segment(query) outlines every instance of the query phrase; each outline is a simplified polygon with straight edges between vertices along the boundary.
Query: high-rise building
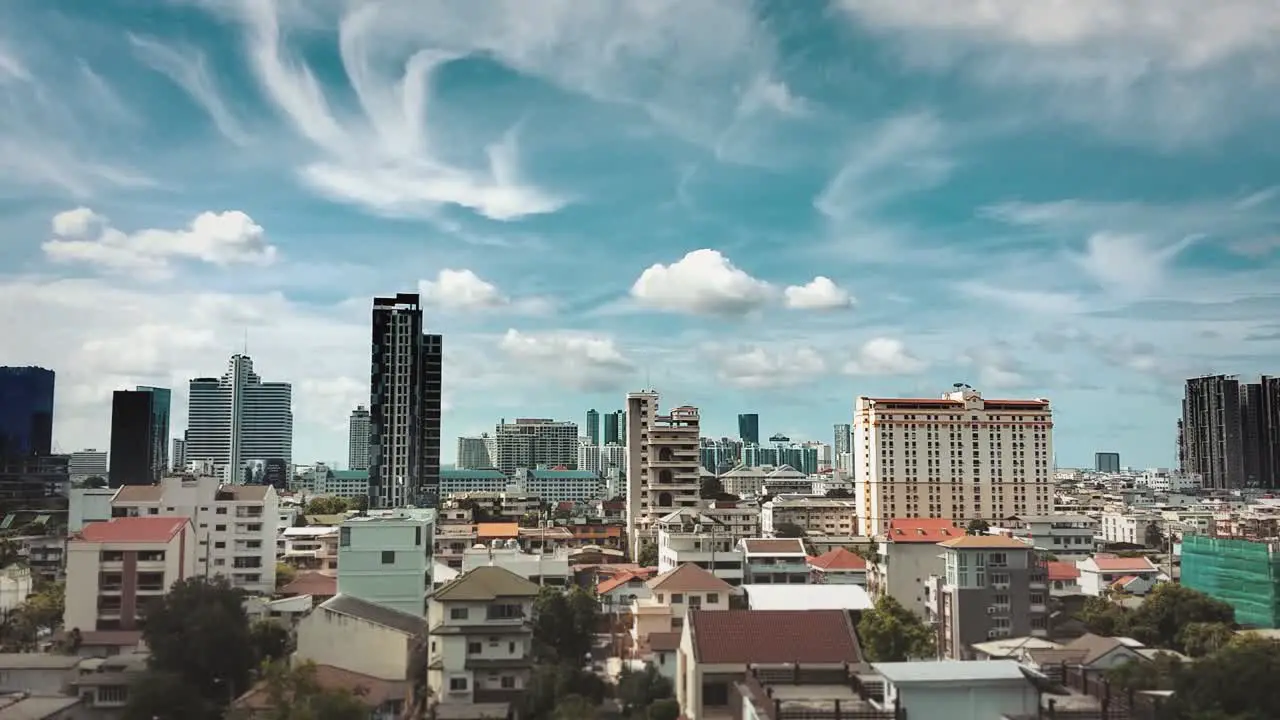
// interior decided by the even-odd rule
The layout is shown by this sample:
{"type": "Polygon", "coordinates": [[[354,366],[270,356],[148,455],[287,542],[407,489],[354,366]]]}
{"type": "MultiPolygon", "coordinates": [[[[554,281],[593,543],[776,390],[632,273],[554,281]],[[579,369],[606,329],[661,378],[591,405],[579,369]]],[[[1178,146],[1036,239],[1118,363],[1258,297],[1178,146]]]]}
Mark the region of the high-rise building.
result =
{"type": "Polygon", "coordinates": [[[1095,471],[1101,473],[1120,473],[1120,457],[1119,453],[1111,452],[1095,452],[1095,471]]]}
{"type": "Polygon", "coordinates": [[[459,437],[455,465],[456,469],[490,469],[494,467],[493,459],[490,453],[493,444],[493,438],[486,433],[478,437],[459,437]]]}
{"type": "Polygon", "coordinates": [[[180,472],[186,469],[186,442],[185,437],[179,438],[176,437],[172,439],[171,464],[171,470],[175,472],[180,472]]]}
{"type": "Polygon", "coordinates": [[[851,473],[853,468],[853,454],[852,425],[848,423],[834,424],[834,432],[833,443],[835,467],[842,472],[851,473]]]}
{"type": "Polygon", "coordinates": [[[600,446],[600,415],[597,410],[592,409],[587,412],[586,419],[586,435],[591,445],[600,446]]]}
{"type": "Polygon", "coordinates": [[[1235,376],[1218,375],[1187,379],[1182,410],[1182,429],[1179,457],[1182,472],[1200,474],[1205,489],[1226,489],[1243,487],[1245,479],[1244,444],[1241,410],[1241,386],[1235,376]]]}
{"type": "Polygon", "coordinates": [[[0,456],[18,457],[45,456],[51,454],[55,382],[55,371],[37,367],[0,367],[0,456]]]}
{"type": "Polygon", "coordinates": [[[106,478],[108,474],[108,452],[91,448],[71,453],[69,457],[67,469],[73,483],[92,477],[99,477],[106,478]]]}
{"type": "Polygon", "coordinates": [[[493,466],[511,478],[521,469],[546,469],[560,467],[575,470],[577,466],[579,429],[576,423],[539,418],[518,418],[512,424],[503,420],[495,429],[495,452],[493,466]]]}
{"type": "Polygon", "coordinates": [[[759,415],[754,413],[738,414],[738,418],[739,438],[746,444],[759,444],[760,440],[759,423],[759,415]]]}
{"type": "Polygon", "coordinates": [[[652,389],[627,394],[627,454],[626,519],[632,557],[638,559],[641,543],[654,541],[657,520],[679,508],[695,507],[699,504],[701,479],[700,452],[700,420],[698,408],[687,406],[673,408],[667,416],[659,414],[659,394],[652,389]]]}
{"type": "Polygon", "coordinates": [[[626,445],[626,412],[621,410],[604,415],[604,445],[615,444],[622,445],[626,445]]]}
{"type": "Polygon", "coordinates": [[[996,521],[1014,515],[1045,515],[1052,511],[1053,435],[1052,409],[1048,400],[985,400],[978,391],[961,384],[940,399],[859,397],[856,401],[853,428],[855,446],[870,448],[855,465],[855,495],[858,507],[859,535],[882,535],[892,518],[943,518],[962,526],[974,519],[996,521]]]}
{"type": "Polygon", "coordinates": [[[1261,376],[1259,382],[1242,385],[1241,392],[1242,435],[1243,439],[1245,482],[1247,486],[1274,489],[1280,486],[1280,377],[1261,376]]]}
{"type": "Polygon", "coordinates": [[[111,425],[109,482],[112,488],[127,485],[152,485],[157,479],[154,474],[155,458],[153,438],[153,405],[157,399],[151,392],[122,390],[113,392],[111,425]]]}
{"type": "Polygon", "coordinates": [[[600,446],[593,444],[589,438],[580,438],[577,455],[576,468],[581,471],[587,471],[600,474],[603,468],[603,455],[600,446]]]}
{"type": "Polygon", "coordinates": [[[369,469],[370,461],[370,413],[365,406],[361,405],[351,412],[349,420],[349,436],[348,469],[355,471],[364,471],[369,469]]]}
{"type": "Polygon", "coordinates": [[[290,383],[264,382],[254,371],[252,359],[246,355],[236,354],[229,359],[227,372],[220,378],[196,378],[189,382],[188,425],[185,440],[186,460],[208,464],[224,481],[241,482],[246,469],[252,461],[280,460],[287,464],[292,462],[293,417],[292,412],[292,392],[290,383]]]}
{"type": "Polygon", "coordinates": [[[402,293],[392,297],[374,297],[372,312],[372,368],[371,372],[369,480],[371,505],[378,508],[435,507],[439,502],[440,430],[442,399],[442,336],[424,334],[423,312],[418,294],[402,293]]]}
{"type": "Polygon", "coordinates": [[[136,390],[142,392],[148,392],[153,395],[150,440],[152,444],[152,474],[154,478],[153,482],[158,482],[169,469],[169,447],[171,404],[172,393],[170,389],[147,386],[137,386],[136,390]]]}

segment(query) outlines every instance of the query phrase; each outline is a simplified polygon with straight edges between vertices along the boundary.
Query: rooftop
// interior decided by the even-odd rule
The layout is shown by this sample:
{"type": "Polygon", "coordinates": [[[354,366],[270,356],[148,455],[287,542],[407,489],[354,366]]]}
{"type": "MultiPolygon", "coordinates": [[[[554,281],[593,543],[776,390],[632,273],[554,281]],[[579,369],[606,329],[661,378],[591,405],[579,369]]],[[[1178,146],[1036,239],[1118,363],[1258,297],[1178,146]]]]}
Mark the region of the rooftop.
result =
{"type": "Polygon", "coordinates": [[[632,580],[639,580],[643,581],[649,579],[656,571],[656,569],[648,568],[632,571],[627,571],[616,574],[603,580],[597,585],[596,590],[597,594],[605,594],[619,587],[624,586],[632,580]]]}
{"type": "Polygon", "coordinates": [[[119,488],[114,497],[113,501],[130,503],[135,502],[158,502],[162,499],[164,488],[160,485],[124,485],[119,488]]]}
{"type": "Polygon", "coordinates": [[[1011,660],[966,661],[942,660],[938,661],[920,661],[873,663],[872,668],[888,681],[895,684],[948,682],[1029,682],[1018,662],[1011,660]]]}
{"type": "Polygon", "coordinates": [[[381,605],[347,595],[336,595],[323,603],[318,607],[332,612],[360,619],[373,624],[379,625],[411,635],[425,633],[425,619],[381,605]]]}
{"type": "Polygon", "coordinates": [[[999,549],[1028,551],[1034,549],[1030,545],[1018,540],[999,535],[979,535],[955,538],[938,543],[940,546],[955,549],[999,549]]]}
{"type": "Polygon", "coordinates": [[[741,543],[747,555],[791,555],[806,556],[803,541],[798,538],[779,538],[777,539],[743,539],[741,543]]]}
{"type": "Polygon", "coordinates": [[[843,547],[838,547],[820,555],[809,558],[808,564],[813,567],[828,571],[853,570],[866,570],[867,562],[865,558],[843,547]]]}
{"type": "Polygon", "coordinates": [[[484,566],[469,571],[435,591],[432,596],[435,600],[445,602],[468,601],[485,601],[505,597],[536,597],[540,591],[538,585],[504,568],[496,566],[484,566]]]}
{"type": "Polygon", "coordinates": [[[283,595],[306,595],[328,597],[337,595],[337,578],[318,572],[304,572],[298,574],[292,581],[280,588],[279,593],[283,595]]]}
{"type": "Polygon", "coordinates": [[[166,543],[191,523],[187,517],[161,516],[148,516],[146,517],[133,517],[115,518],[109,521],[89,523],[73,538],[87,542],[108,543],[166,543]]]}
{"type": "Polygon", "coordinates": [[[1048,579],[1052,581],[1069,581],[1078,579],[1080,576],[1080,570],[1074,562],[1058,561],[1047,561],[1048,579]]]}
{"type": "Polygon", "coordinates": [[[855,584],[833,583],[829,584],[750,584],[741,586],[747,595],[749,605],[752,610],[866,610],[874,607],[874,602],[864,588],[855,584]]]}
{"type": "Polygon", "coordinates": [[[1137,557],[1122,557],[1109,553],[1099,553],[1082,562],[1092,562],[1101,572],[1123,572],[1127,573],[1138,572],[1153,572],[1159,569],[1151,563],[1149,559],[1143,556],[1137,557]]]}
{"type": "Polygon", "coordinates": [[[710,664],[773,664],[794,663],[827,664],[860,663],[862,659],[860,648],[848,613],[838,610],[727,610],[717,611],[691,610],[688,617],[689,629],[692,636],[694,656],[698,662],[710,664]]]}
{"type": "Polygon", "coordinates": [[[890,521],[888,530],[885,536],[885,541],[893,543],[926,543],[935,544],[946,540],[966,536],[965,528],[956,527],[952,521],[944,519],[922,518],[895,518],[890,521]]]}
{"type": "Polygon", "coordinates": [[[717,577],[710,572],[692,563],[684,563],[673,569],[651,579],[647,582],[648,587],[653,590],[660,589],[669,592],[687,592],[691,591],[714,592],[733,592],[734,588],[723,580],[717,577]]]}
{"type": "Polygon", "coordinates": [[[477,524],[477,537],[481,539],[496,539],[516,538],[519,534],[519,526],[517,522],[483,522],[477,524]]]}

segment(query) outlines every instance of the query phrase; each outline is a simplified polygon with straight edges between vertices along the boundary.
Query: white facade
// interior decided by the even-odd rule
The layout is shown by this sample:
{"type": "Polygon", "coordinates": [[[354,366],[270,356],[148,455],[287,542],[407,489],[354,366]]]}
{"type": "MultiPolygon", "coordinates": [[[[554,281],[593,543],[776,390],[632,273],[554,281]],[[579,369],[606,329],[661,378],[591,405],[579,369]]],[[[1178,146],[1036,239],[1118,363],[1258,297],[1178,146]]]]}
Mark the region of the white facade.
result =
{"type": "Polygon", "coordinates": [[[679,514],[672,514],[658,521],[658,534],[657,541],[659,573],[666,573],[686,563],[693,563],[733,586],[741,585],[744,579],[743,554],[737,547],[738,538],[726,527],[689,509],[679,514]]]}
{"type": "Polygon", "coordinates": [[[425,598],[430,589],[429,579],[432,557],[433,511],[417,510],[403,510],[381,515],[360,516],[347,519],[339,528],[338,571],[338,592],[420,617],[425,613],[425,598]]]}
{"type": "Polygon", "coordinates": [[[87,449],[82,451],[72,452],[68,460],[67,471],[72,483],[81,482],[86,478],[96,476],[104,478],[108,478],[108,452],[94,449],[87,449]]]}
{"type": "Polygon", "coordinates": [[[495,444],[496,454],[491,458],[494,466],[508,476],[513,476],[521,469],[564,467],[571,468],[576,465],[578,457],[578,426],[574,422],[521,418],[512,423],[499,423],[495,430],[495,444]]]}
{"type": "Polygon", "coordinates": [[[580,438],[578,448],[577,469],[597,473],[601,473],[603,457],[600,446],[592,443],[589,438],[580,438]]]}
{"type": "Polygon", "coordinates": [[[1104,544],[1123,543],[1141,546],[1145,544],[1146,528],[1152,523],[1159,523],[1161,519],[1158,514],[1138,511],[1119,512],[1115,510],[1102,513],[1100,527],[1100,534],[1104,544]]]}
{"type": "Polygon", "coordinates": [[[1096,550],[1096,537],[1099,532],[1099,521],[1089,516],[1076,514],[1056,514],[1043,516],[1019,516],[1006,527],[991,527],[990,534],[1006,534],[1029,543],[1037,549],[1051,554],[1064,561],[1076,561],[1091,556],[1096,550]]]}
{"type": "Polygon", "coordinates": [[[838,498],[796,498],[792,499],[776,498],[762,505],[761,515],[763,533],[771,536],[779,525],[793,524],[805,531],[822,535],[856,535],[859,525],[859,505],[855,500],[838,498]]]}
{"type": "Polygon", "coordinates": [[[370,435],[371,431],[370,412],[365,406],[361,405],[352,411],[349,419],[348,458],[348,469],[368,471],[370,464],[370,435]]]}
{"type": "Polygon", "coordinates": [[[177,516],[189,518],[194,525],[197,545],[195,574],[207,576],[224,575],[233,586],[252,594],[270,595],[275,589],[279,497],[272,486],[223,485],[217,477],[166,476],[157,486],[126,486],[119,489],[112,501],[113,510],[128,517],[177,516]]]}
{"type": "Polygon", "coordinates": [[[282,530],[277,542],[279,560],[297,569],[330,572],[336,572],[338,565],[338,556],[339,526],[307,526],[305,527],[287,527],[282,530]]]}
{"type": "Polygon", "coordinates": [[[1039,692],[1023,674],[1015,660],[964,661],[943,660],[932,662],[875,663],[872,668],[884,678],[884,705],[901,707],[908,718],[947,718],[951,720],[986,720],[1004,717],[1034,717],[1041,713],[1039,692]]]}
{"type": "Polygon", "coordinates": [[[293,417],[291,384],[264,381],[254,371],[252,358],[238,354],[230,359],[227,372],[220,378],[200,378],[191,380],[189,385],[188,424],[185,449],[187,461],[211,461],[218,475],[225,480],[236,480],[248,460],[281,459],[287,464],[292,462],[293,417]]]}
{"type": "Polygon", "coordinates": [[[112,501],[118,490],[106,488],[72,488],[69,492],[68,515],[68,532],[79,532],[87,523],[110,520],[112,516],[112,501]]]}
{"type": "Polygon", "coordinates": [[[461,494],[490,493],[498,494],[505,493],[521,494],[521,485],[518,480],[510,477],[497,470],[489,469],[470,469],[464,470],[442,471],[440,483],[440,498],[445,499],[453,498],[461,494]]]}
{"type": "Polygon", "coordinates": [[[854,420],[855,477],[860,526],[857,534],[872,535],[882,533],[894,517],[945,518],[961,524],[973,519],[994,520],[1018,514],[1047,514],[1052,510],[1053,484],[1052,410],[1048,400],[985,400],[979,392],[965,386],[936,399],[858,397],[854,420]]]}
{"type": "Polygon", "coordinates": [[[767,465],[750,467],[743,464],[719,476],[724,491],[742,497],[753,497],[762,495],[768,492],[797,492],[808,493],[813,491],[813,481],[808,475],[789,466],[771,466],[767,465]]]}
{"type": "Polygon", "coordinates": [[[603,478],[593,472],[578,470],[574,471],[524,470],[519,473],[519,491],[529,495],[536,496],[546,503],[575,502],[588,502],[606,498],[606,486],[603,478]]]}
{"type": "Polygon", "coordinates": [[[699,414],[696,408],[685,406],[672,409],[668,415],[659,415],[659,395],[655,390],[627,394],[627,442],[628,462],[626,504],[627,531],[633,556],[638,556],[642,538],[653,539],[656,520],[676,509],[699,506],[701,481],[699,414]]]}
{"type": "Polygon", "coordinates": [[[1184,474],[1164,468],[1147,469],[1133,480],[1135,487],[1148,488],[1156,492],[1196,492],[1202,487],[1202,477],[1198,474],[1184,474]]]}

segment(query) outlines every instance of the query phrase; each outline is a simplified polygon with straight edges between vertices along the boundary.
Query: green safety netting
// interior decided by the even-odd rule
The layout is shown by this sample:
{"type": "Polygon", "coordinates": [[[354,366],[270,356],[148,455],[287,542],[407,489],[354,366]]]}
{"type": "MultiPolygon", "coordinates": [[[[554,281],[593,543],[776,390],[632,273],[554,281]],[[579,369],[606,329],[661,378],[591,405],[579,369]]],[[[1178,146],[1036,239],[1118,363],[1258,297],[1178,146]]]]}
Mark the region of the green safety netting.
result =
{"type": "Polygon", "coordinates": [[[1280,623],[1280,553],[1274,544],[1237,539],[1219,538],[1187,534],[1182,541],[1181,570],[1181,583],[1185,586],[1231,604],[1235,608],[1237,624],[1274,629],[1280,623]]]}

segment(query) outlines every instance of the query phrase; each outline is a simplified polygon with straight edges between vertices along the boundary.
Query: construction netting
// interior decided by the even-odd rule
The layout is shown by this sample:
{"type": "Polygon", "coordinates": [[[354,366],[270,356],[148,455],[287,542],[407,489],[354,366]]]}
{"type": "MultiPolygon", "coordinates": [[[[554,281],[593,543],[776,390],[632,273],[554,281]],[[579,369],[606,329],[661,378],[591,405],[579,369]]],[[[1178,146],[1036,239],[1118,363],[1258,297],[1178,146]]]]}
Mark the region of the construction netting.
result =
{"type": "Polygon", "coordinates": [[[1280,555],[1272,543],[1188,534],[1182,539],[1181,570],[1181,583],[1185,586],[1231,604],[1236,610],[1236,622],[1244,626],[1275,628],[1280,620],[1280,555]]]}

